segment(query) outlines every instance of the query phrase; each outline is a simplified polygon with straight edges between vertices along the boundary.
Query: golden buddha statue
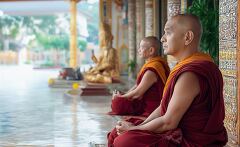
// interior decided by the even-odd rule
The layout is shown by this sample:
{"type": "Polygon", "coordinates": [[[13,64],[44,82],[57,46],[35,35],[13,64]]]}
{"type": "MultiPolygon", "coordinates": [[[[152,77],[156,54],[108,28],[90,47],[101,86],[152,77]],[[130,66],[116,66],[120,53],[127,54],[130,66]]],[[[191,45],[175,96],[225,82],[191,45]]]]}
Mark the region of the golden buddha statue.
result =
{"type": "Polygon", "coordinates": [[[112,83],[112,80],[115,79],[119,79],[119,64],[118,57],[116,49],[113,48],[112,45],[113,36],[111,32],[110,27],[109,25],[105,23],[101,23],[100,27],[100,31],[99,36],[101,36],[100,39],[100,45],[101,51],[98,60],[92,51],[92,57],[91,57],[96,66],[91,68],[90,70],[85,73],[84,77],[86,81],[96,83],[112,83]]]}

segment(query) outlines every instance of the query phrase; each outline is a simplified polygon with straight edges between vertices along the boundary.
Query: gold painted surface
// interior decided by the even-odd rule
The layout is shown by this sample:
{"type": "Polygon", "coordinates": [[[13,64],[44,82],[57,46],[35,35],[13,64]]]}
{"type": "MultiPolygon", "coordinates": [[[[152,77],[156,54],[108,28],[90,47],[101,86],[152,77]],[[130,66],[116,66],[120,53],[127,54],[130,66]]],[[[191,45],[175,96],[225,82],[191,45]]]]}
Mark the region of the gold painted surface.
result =
{"type": "Polygon", "coordinates": [[[73,0],[71,0],[70,3],[70,11],[71,15],[70,26],[70,34],[71,32],[70,37],[70,67],[75,68],[77,65],[77,23],[76,19],[77,15],[77,1],[73,0]]]}
{"type": "Polygon", "coordinates": [[[101,23],[101,31],[99,32],[101,37],[100,44],[101,49],[102,47],[99,58],[95,57],[94,53],[92,53],[92,59],[93,61],[96,65],[86,72],[84,76],[85,80],[89,82],[98,83],[112,83],[112,80],[115,79],[119,79],[120,74],[119,71],[119,63],[117,51],[116,49],[112,47],[113,36],[111,32],[110,26],[106,23],[101,23]]]}

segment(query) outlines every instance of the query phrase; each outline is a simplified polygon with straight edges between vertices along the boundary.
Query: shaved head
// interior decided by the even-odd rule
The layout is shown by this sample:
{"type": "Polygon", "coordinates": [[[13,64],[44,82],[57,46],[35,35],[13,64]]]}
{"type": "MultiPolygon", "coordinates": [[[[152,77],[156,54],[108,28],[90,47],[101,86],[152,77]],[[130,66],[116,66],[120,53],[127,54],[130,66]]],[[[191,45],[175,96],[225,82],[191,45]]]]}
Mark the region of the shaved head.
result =
{"type": "Polygon", "coordinates": [[[200,43],[202,32],[202,27],[201,23],[199,19],[196,15],[190,14],[179,14],[174,16],[169,20],[171,20],[177,22],[176,24],[178,25],[182,25],[180,27],[184,29],[184,31],[188,31],[191,30],[194,34],[194,41],[198,41],[196,42],[200,43]]]}
{"type": "Polygon", "coordinates": [[[158,38],[154,36],[147,36],[149,37],[145,37],[142,41],[143,41],[147,44],[145,44],[147,48],[153,47],[154,48],[155,48],[156,53],[155,53],[157,56],[158,52],[159,48],[160,50],[160,42],[158,38]]]}
{"type": "Polygon", "coordinates": [[[198,17],[192,14],[178,14],[169,19],[166,23],[164,29],[164,35],[162,36],[161,41],[163,44],[164,54],[167,55],[171,55],[175,57],[179,61],[185,58],[186,56],[198,51],[200,48],[200,43],[202,32],[202,28],[201,23],[198,17]]]}

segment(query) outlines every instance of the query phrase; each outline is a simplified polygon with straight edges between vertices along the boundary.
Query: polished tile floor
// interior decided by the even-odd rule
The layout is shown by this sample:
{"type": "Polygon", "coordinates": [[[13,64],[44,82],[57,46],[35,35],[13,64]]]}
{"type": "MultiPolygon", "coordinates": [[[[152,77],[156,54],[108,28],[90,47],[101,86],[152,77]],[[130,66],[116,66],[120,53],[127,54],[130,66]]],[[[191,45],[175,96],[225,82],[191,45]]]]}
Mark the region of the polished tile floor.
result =
{"type": "Polygon", "coordinates": [[[114,127],[117,120],[114,118],[106,114],[110,109],[110,97],[102,96],[80,97],[79,96],[71,97],[67,97],[62,94],[69,89],[49,88],[47,83],[50,77],[56,77],[58,73],[58,70],[33,70],[31,66],[0,66],[0,146],[45,146],[68,147],[88,147],[90,142],[95,142],[101,144],[106,142],[106,134],[114,127]]]}

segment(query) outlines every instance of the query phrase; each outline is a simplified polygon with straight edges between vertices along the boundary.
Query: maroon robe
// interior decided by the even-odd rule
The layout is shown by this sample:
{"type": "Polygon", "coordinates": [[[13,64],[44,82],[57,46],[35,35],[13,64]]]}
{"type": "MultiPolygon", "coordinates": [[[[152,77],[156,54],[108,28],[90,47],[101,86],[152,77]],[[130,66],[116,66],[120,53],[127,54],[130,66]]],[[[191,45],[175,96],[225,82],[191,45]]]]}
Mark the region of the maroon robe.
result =
{"type": "Polygon", "coordinates": [[[227,141],[227,133],[225,128],[223,122],[225,116],[225,112],[223,96],[223,81],[221,73],[218,68],[214,63],[207,61],[195,61],[181,67],[176,73],[171,80],[169,85],[163,97],[161,105],[161,115],[165,115],[169,103],[173,93],[175,84],[180,75],[185,72],[192,72],[196,74],[199,80],[200,88],[200,93],[197,95],[187,111],[182,118],[178,125],[177,129],[164,132],[165,133],[154,133],[149,131],[135,130],[128,131],[119,136],[114,136],[112,131],[108,136],[108,146],[121,147],[174,147],[178,146],[187,147],[220,147],[225,145],[227,141]]]}
{"type": "MultiPolygon", "coordinates": [[[[166,80],[164,82],[159,74],[159,68],[163,68],[164,69],[160,69],[166,77],[169,75],[169,68],[166,62],[165,62],[161,59],[162,60],[156,59],[158,60],[154,59],[151,63],[156,66],[149,67],[149,66],[143,68],[137,78],[136,84],[139,85],[145,73],[146,72],[150,70],[150,71],[154,72],[157,76],[157,82],[156,82],[144,93],[142,98],[140,99],[135,99],[131,101],[125,98],[118,98],[118,97],[112,100],[112,106],[111,104],[112,112],[109,112],[109,114],[116,115],[135,115],[148,116],[159,106],[162,96],[163,91],[165,84],[166,80]]],[[[161,57],[156,57],[159,58],[161,57]]]]}

